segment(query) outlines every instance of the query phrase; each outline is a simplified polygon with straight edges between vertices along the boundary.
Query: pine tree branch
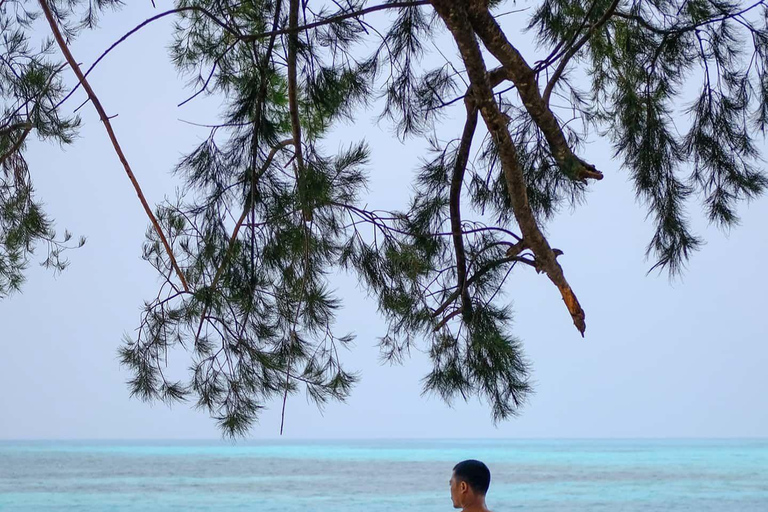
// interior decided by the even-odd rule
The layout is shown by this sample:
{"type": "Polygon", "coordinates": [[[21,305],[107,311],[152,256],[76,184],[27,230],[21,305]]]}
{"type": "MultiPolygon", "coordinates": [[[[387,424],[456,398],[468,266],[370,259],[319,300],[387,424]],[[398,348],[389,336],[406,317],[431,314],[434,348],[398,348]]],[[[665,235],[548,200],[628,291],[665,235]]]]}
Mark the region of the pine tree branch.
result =
{"type": "MultiPolygon", "coordinates": [[[[523,263],[537,269],[536,262],[519,256],[508,256],[487,263],[477,270],[467,281],[466,286],[469,287],[486,274],[501,265],[508,263],[514,263],[518,262],[523,263]]],[[[432,313],[432,319],[441,315],[455,300],[459,298],[461,291],[458,289],[450,294],[447,299],[436,309],[432,313]]],[[[442,319],[433,330],[437,332],[447,321],[456,316],[452,313],[442,319]]],[[[457,311],[461,312],[461,308],[457,311]]]]}
{"type": "MultiPolygon", "coordinates": [[[[463,312],[463,308],[459,308],[444,316],[437,325],[433,328],[433,332],[436,332],[443,328],[449,321],[457,316],[463,312]]],[[[457,297],[459,292],[455,292],[457,297]]],[[[449,304],[454,301],[450,301],[449,304]]],[[[455,296],[454,299],[455,301],[455,296]]]]}
{"type": "Polygon", "coordinates": [[[208,76],[200,88],[189,97],[178,104],[177,107],[181,107],[190,102],[201,94],[207,90],[208,86],[214,75],[220,61],[237,45],[237,40],[226,47],[222,53],[217,56],[212,65],[208,76]]]}
{"type": "Polygon", "coordinates": [[[461,213],[460,208],[461,194],[465,173],[469,158],[472,140],[477,126],[478,114],[477,108],[469,98],[465,103],[467,116],[455,162],[450,190],[450,217],[457,268],[457,289],[460,293],[462,302],[461,313],[467,318],[471,317],[472,309],[471,300],[467,286],[467,271],[466,256],[463,239],[461,213]]]}
{"type": "MultiPolygon", "coordinates": [[[[251,209],[251,205],[246,201],[242,214],[236,223],[231,236],[223,259],[216,272],[209,288],[210,296],[215,293],[220,279],[230,262],[233,249],[239,233],[251,209]]],[[[267,171],[278,151],[293,143],[293,139],[289,139],[280,142],[278,145],[272,148],[268,156],[258,173],[254,173],[252,187],[255,187],[262,175],[267,171]]],[[[208,315],[208,307],[206,303],[202,312],[195,338],[195,345],[198,342],[203,326],[208,315]]]]}
{"type": "Polygon", "coordinates": [[[550,65],[562,56],[564,51],[563,48],[568,48],[572,46],[577,39],[581,31],[587,23],[589,18],[596,6],[599,0],[592,0],[589,8],[585,14],[578,28],[568,41],[561,40],[544,60],[538,62],[534,69],[538,73],[542,70],[550,65]]]}
{"type": "MultiPolygon", "coordinates": [[[[464,0],[433,0],[433,4],[439,16],[445,23],[455,39],[473,88],[473,97],[487,127],[497,146],[507,186],[513,212],[523,234],[523,238],[534,253],[539,266],[560,291],[575,325],[583,336],[586,327],[585,314],[566,279],[553,251],[538,225],[528,200],[527,187],[516,149],[508,129],[507,120],[495,102],[483,56],[477,41],[464,0]]],[[[520,81],[517,89],[535,87],[535,81],[527,83],[520,81]]],[[[489,39],[489,46],[496,48],[497,44],[489,39]]],[[[533,79],[531,71],[528,76],[533,79]]]]}
{"type": "Polygon", "coordinates": [[[618,10],[614,12],[615,16],[635,22],[652,32],[662,35],[678,35],[696,30],[702,27],[715,23],[721,22],[741,16],[762,5],[766,5],[766,0],[758,0],[757,2],[736,12],[715,18],[706,19],[700,22],[666,29],[660,28],[655,26],[640,16],[618,10]]]}
{"type": "MultiPolygon", "coordinates": [[[[8,152],[0,156],[0,170],[8,158],[14,153],[20,150],[26,138],[34,127],[31,120],[32,115],[28,113],[26,121],[16,123],[7,126],[0,132],[0,136],[8,135],[14,131],[20,129],[24,130],[17,141],[13,145],[8,152]]],[[[49,92],[49,88],[56,77],[68,64],[62,64],[50,75],[47,81],[36,97],[28,100],[23,105],[27,105],[34,100],[35,104],[31,109],[34,113],[40,106],[41,98],[49,92]]],[[[18,113],[22,107],[20,106],[12,115],[18,113]]]]}
{"type": "MultiPolygon", "coordinates": [[[[250,197],[250,210],[252,218],[251,227],[251,274],[255,263],[255,192],[256,182],[254,178],[256,171],[256,163],[259,153],[259,136],[261,128],[262,117],[264,113],[264,104],[268,93],[269,77],[269,67],[272,60],[274,47],[277,35],[270,36],[270,38],[265,52],[259,65],[259,70],[261,74],[261,78],[258,95],[256,103],[256,111],[253,122],[253,132],[250,149],[252,162],[251,161],[252,172],[254,175],[251,180],[250,197]]],[[[279,24],[281,15],[283,2],[280,1],[276,4],[272,22],[272,31],[276,30],[279,24]]],[[[252,49],[255,61],[258,54],[255,41],[252,49]]],[[[269,157],[270,162],[272,157],[269,157]]]]}
{"type": "MultiPolygon", "coordinates": [[[[510,43],[489,10],[485,0],[469,0],[469,7],[465,11],[474,33],[478,35],[486,47],[508,71],[519,93],[526,110],[545,136],[553,156],[564,173],[573,179],[584,181],[591,179],[600,180],[604,175],[592,165],[585,162],[573,153],[556,118],[541,96],[536,79],[536,74],[516,48],[510,43]]],[[[463,6],[468,0],[464,0],[463,6]]]]}
{"type": "Polygon", "coordinates": [[[106,130],[114,148],[129,178],[133,185],[139,199],[156,232],[161,240],[170,259],[171,263],[185,290],[189,290],[188,285],[160,225],[145,198],[141,188],[120,146],[113,129],[109,118],[95,93],[88,82],[65,42],[54,17],[48,4],[48,0],[38,0],[58,44],[67,61],[86,91],[90,99],[97,111],[106,130]]]}
{"type": "MultiPolygon", "coordinates": [[[[388,231],[399,234],[409,236],[416,236],[413,232],[405,231],[389,225],[384,224],[386,220],[395,220],[396,217],[381,218],[374,212],[382,210],[375,210],[371,211],[362,209],[349,204],[342,203],[334,201],[329,201],[330,205],[349,210],[362,219],[359,223],[366,223],[371,224],[383,232],[388,231]]],[[[503,233],[517,240],[521,240],[520,236],[509,230],[501,227],[493,226],[485,226],[462,231],[463,235],[485,232],[498,232],[503,233]]],[[[453,231],[444,232],[419,233],[419,236],[439,237],[448,236],[453,236],[453,231]]],[[[474,222],[476,226],[480,222],[474,222]]]]}

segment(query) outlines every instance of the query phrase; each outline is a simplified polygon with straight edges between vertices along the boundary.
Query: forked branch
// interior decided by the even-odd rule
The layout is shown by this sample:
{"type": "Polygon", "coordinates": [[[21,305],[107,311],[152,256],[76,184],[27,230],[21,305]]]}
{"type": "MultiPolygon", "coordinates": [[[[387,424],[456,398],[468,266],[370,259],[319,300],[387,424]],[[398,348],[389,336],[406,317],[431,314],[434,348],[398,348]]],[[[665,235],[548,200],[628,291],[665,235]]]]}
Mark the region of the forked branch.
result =
{"type": "MultiPolygon", "coordinates": [[[[495,100],[482,54],[464,1],[448,0],[433,0],[436,11],[454,37],[467,70],[473,92],[473,98],[498,149],[513,212],[523,234],[523,239],[533,252],[539,267],[558,288],[573,320],[574,324],[583,335],[586,327],[585,314],[566,279],[553,251],[538,225],[528,200],[526,183],[519,161],[517,151],[508,129],[506,119],[495,100]]],[[[518,88],[527,88],[532,84],[517,83],[518,88]]]]}

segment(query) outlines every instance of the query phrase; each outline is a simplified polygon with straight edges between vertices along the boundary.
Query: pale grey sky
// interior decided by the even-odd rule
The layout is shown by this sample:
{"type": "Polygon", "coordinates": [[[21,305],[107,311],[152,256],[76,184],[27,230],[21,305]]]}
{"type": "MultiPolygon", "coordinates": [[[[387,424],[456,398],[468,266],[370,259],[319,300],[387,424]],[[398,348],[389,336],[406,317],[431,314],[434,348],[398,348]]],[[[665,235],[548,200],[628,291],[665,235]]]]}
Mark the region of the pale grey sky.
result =
{"type": "MultiPolygon", "coordinates": [[[[506,289],[515,309],[515,328],[533,365],[536,392],[519,418],[493,426],[487,406],[473,402],[449,408],[436,398],[420,397],[420,379],[428,370],[427,357],[416,352],[403,368],[379,366],[375,342],[385,329],[373,302],[357,289],[354,278],[341,276],[336,284],[347,304],[339,315],[339,331],[352,330],[358,335],[355,349],[347,355],[350,367],[362,371],[362,379],[348,404],[332,404],[321,414],[300,395],[289,400],[286,416],[286,438],[457,437],[768,437],[768,322],[765,311],[768,280],[762,266],[767,249],[768,198],[741,208],[743,224],[727,235],[704,224],[699,206],[689,211],[708,243],[694,256],[683,279],[671,284],[665,275],[648,274],[644,252],[652,230],[626,176],[606,143],[595,141],[580,152],[606,174],[604,181],[592,185],[587,204],[574,212],[566,211],[548,227],[551,243],[566,253],[560,260],[587,314],[587,337],[581,340],[551,282],[527,269],[516,270],[506,289]]],[[[116,352],[123,334],[136,328],[142,301],[152,297],[158,283],[151,267],[139,258],[147,220],[91,106],[84,106],[81,138],[65,150],[32,142],[28,154],[37,191],[60,226],[88,237],[87,246],[71,253],[71,267],[58,278],[33,264],[22,292],[0,303],[0,438],[218,438],[213,420],[185,406],[148,405],[128,397],[126,372],[118,366],[116,352]]],[[[175,194],[170,169],[207,131],[178,121],[214,122],[218,100],[202,100],[180,109],[175,106],[189,95],[167,57],[170,23],[158,22],[122,45],[93,72],[90,81],[113,120],[119,139],[151,203],[175,194]]],[[[365,112],[354,126],[340,127],[329,147],[366,136],[373,150],[371,205],[405,204],[411,175],[420,153],[418,143],[399,144],[387,127],[375,127],[375,112],[365,112]]],[[[72,48],[77,59],[86,65],[129,28],[155,13],[148,2],[134,2],[129,9],[105,17],[99,32],[85,34],[72,48]]],[[[274,402],[251,434],[254,438],[275,437],[279,432],[280,404],[274,402]]],[[[73,109],[85,98],[80,94],[68,106],[73,109]]]]}

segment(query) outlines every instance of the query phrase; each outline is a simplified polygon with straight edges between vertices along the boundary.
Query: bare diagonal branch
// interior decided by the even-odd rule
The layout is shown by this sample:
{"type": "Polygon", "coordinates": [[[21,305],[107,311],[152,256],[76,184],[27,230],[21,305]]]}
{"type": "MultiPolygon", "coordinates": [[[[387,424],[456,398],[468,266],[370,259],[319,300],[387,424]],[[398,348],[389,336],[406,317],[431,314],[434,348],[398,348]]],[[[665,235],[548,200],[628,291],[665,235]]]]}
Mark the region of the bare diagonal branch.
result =
{"type": "Polygon", "coordinates": [[[42,9],[57,42],[68,63],[87,93],[89,98],[94,105],[106,130],[114,148],[131,182],[144,209],[164,247],[170,259],[172,265],[184,289],[188,292],[189,288],[183,273],[179,267],[169,243],[151,208],[145,198],[141,188],[124,154],[113,129],[109,118],[68,47],[64,39],[48,4],[47,0],[39,0],[42,9]]]}

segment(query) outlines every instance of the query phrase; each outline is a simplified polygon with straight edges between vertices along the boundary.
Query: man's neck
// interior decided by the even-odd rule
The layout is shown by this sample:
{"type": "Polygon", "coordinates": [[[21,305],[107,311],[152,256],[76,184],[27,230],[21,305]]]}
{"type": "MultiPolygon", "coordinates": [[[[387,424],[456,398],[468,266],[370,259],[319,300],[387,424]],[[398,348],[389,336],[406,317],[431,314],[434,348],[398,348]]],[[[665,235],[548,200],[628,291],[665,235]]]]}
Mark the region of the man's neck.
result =
{"type": "Polygon", "coordinates": [[[485,503],[483,499],[474,503],[467,505],[462,508],[462,512],[490,512],[485,503]]]}

